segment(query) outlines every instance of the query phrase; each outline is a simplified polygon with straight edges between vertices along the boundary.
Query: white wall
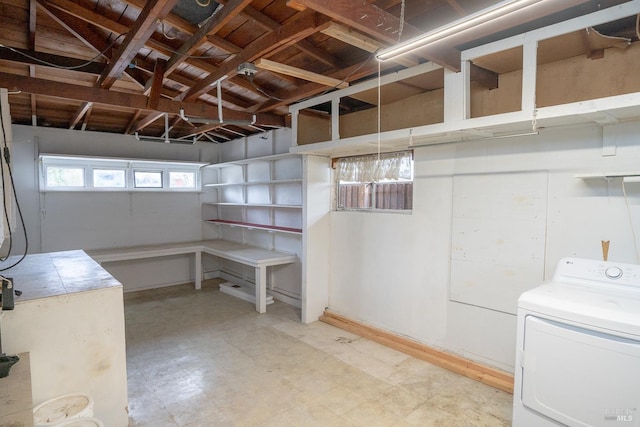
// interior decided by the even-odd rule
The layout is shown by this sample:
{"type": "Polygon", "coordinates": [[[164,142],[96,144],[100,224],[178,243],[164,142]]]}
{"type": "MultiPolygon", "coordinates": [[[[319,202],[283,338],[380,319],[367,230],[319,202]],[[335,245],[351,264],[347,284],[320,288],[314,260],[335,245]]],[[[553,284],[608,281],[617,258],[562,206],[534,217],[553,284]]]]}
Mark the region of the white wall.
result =
{"type": "MultiPolygon", "coordinates": [[[[178,241],[200,240],[202,231],[200,217],[200,193],[107,192],[54,192],[40,193],[38,187],[38,154],[44,153],[189,161],[214,161],[217,157],[217,145],[207,143],[190,145],[141,142],[130,136],[23,126],[13,126],[13,158],[17,192],[28,231],[30,253],[57,251],[71,249],[93,249],[139,245],[178,241]]],[[[122,283],[127,291],[158,285],[188,282],[194,278],[193,266],[188,256],[157,259],[133,263],[108,263],[104,266],[122,283]]],[[[13,253],[20,253],[25,246],[20,229],[16,235],[16,246],[13,253]]]]}
{"type": "MultiPolygon", "coordinates": [[[[609,260],[630,263],[638,262],[620,180],[584,180],[573,177],[574,173],[640,170],[640,123],[636,122],[602,128],[596,127],[545,129],[537,136],[427,146],[415,149],[414,209],[411,215],[400,214],[331,212],[330,308],[349,317],[506,370],[512,370],[514,362],[516,296],[500,290],[512,283],[497,276],[508,269],[491,269],[477,274],[475,285],[493,294],[497,304],[472,298],[466,303],[455,302],[450,296],[451,276],[462,271],[451,271],[455,177],[478,177],[478,192],[488,194],[489,189],[481,187],[483,176],[505,177],[516,182],[523,172],[548,171],[547,188],[539,189],[546,198],[546,217],[542,234],[543,251],[540,260],[521,260],[521,267],[532,264],[539,267],[540,273],[530,277],[513,279],[513,285],[528,288],[550,279],[560,258],[567,256],[602,259],[601,240],[610,240],[609,260]],[[605,155],[613,144],[616,155],[605,155]]],[[[630,213],[636,233],[640,233],[640,184],[626,184],[630,213]]],[[[498,266],[502,260],[526,254],[528,244],[507,253],[496,247],[497,241],[488,241],[475,252],[485,250],[494,257],[498,266]]],[[[494,201],[479,199],[477,208],[487,210],[494,201]]],[[[488,220],[475,223],[480,231],[489,228],[488,220]]],[[[511,213],[504,223],[512,225],[516,222],[511,213]]],[[[526,199],[528,190],[516,197],[526,199]]]]}

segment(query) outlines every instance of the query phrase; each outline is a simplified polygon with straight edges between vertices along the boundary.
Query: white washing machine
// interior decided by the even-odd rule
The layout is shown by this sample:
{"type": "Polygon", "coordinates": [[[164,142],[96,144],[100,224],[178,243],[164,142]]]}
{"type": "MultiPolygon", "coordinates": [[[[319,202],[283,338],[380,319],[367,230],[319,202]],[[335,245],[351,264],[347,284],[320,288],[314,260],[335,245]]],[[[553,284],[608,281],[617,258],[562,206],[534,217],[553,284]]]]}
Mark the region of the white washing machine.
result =
{"type": "Polygon", "coordinates": [[[514,394],[513,425],[517,427],[572,426],[640,427],[640,265],[635,265],[571,258],[565,258],[559,263],[551,281],[521,295],[518,302],[517,335],[514,394]]]}

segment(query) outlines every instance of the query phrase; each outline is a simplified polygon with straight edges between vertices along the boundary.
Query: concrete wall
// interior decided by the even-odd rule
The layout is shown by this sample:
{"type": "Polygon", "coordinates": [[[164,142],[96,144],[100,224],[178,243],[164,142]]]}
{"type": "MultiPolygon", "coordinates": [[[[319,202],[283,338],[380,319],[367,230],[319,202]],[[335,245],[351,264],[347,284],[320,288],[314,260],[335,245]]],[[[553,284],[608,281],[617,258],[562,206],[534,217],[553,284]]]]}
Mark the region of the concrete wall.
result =
{"type": "Polygon", "coordinates": [[[574,173],[616,171],[640,171],[639,122],[601,128],[596,126],[570,129],[543,130],[540,135],[515,138],[429,146],[415,149],[414,208],[412,214],[331,212],[331,243],[329,308],[350,317],[506,370],[513,370],[516,329],[515,306],[518,292],[551,278],[559,258],[567,256],[601,259],[601,240],[610,240],[609,260],[632,263],[638,262],[632,230],[640,231],[640,184],[627,184],[628,214],[622,190],[622,180],[584,180],[573,177],[574,173]],[[463,298],[452,294],[452,280],[474,265],[451,262],[460,258],[452,243],[455,239],[460,180],[471,186],[477,181],[476,194],[488,196],[474,202],[478,212],[495,210],[493,192],[508,186],[514,192],[507,203],[525,201],[534,193],[528,185],[530,175],[544,174],[546,184],[535,188],[535,193],[545,205],[542,233],[534,228],[539,221],[519,221],[517,208],[503,210],[505,227],[520,224],[523,230],[496,229],[495,221],[477,214],[473,224],[479,232],[532,236],[541,240],[542,254],[540,259],[527,259],[533,243],[514,238],[507,249],[500,249],[498,237],[467,246],[465,254],[487,257],[487,265],[493,263],[499,267],[476,271],[474,285],[493,296],[487,300],[463,289],[463,298]],[[500,261],[519,259],[510,266],[515,278],[505,281],[500,261]],[[616,156],[604,156],[603,145],[616,145],[616,156]],[[536,273],[524,277],[517,274],[532,265],[536,273]],[[488,177],[494,188],[483,187],[488,177]],[[514,294],[510,284],[520,289],[514,294]]]}
{"type": "MultiPolygon", "coordinates": [[[[132,136],[21,126],[13,126],[13,158],[17,192],[27,227],[30,253],[47,252],[74,249],[95,249],[201,239],[200,193],[104,192],[38,192],[38,154],[43,153],[190,161],[215,161],[217,157],[217,146],[213,144],[181,145],[138,141],[132,136]]],[[[133,262],[109,263],[104,265],[129,291],[164,284],[183,283],[194,279],[193,267],[188,256],[133,262]]],[[[15,255],[24,249],[24,240],[20,230],[16,234],[15,255]]]]}

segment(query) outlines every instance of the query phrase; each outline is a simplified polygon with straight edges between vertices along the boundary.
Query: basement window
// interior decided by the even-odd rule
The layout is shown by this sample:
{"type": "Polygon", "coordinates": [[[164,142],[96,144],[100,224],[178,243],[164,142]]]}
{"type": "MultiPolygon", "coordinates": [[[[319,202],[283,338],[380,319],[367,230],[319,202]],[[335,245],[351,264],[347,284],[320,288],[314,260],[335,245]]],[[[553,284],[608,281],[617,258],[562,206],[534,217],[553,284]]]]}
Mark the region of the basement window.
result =
{"type": "Polygon", "coordinates": [[[183,191],[200,191],[200,168],[208,163],[192,162],[113,158],[71,156],[44,154],[40,156],[40,191],[183,191]]]}
{"type": "Polygon", "coordinates": [[[126,188],[126,175],[124,169],[93,169],[93,186],[96,188],[126,188]]]}
{"type": "Polygon", "coordinates": [[[163,177],[162,171],[144,171],[134,170],[134,178],[135,188],[163,188],[163,177]]]}
{"type": "Polygon", "coordinates": [[[65,166],[47,166],[46,169],[46,179],[45,177],[46,186],[52,188],[83,188],[85,184],[84,178],[85,172],[84,168],[65,166]]]}
{"type": "Polygon", "coordinates": [[[192,171],[169,171],[169,184],[170,188],[179,189],[195,189],[196,185],[196,173],[192,171]]]}
{"type": "Polygon", "coordinates": [[[412,207],[413,187],[413,166],[412,151],[399,152],[339,158],[335,160],[337,197],[337,210],[372,211],[381,211],[388,212],[393,211],[404,212],[411,211],[412,207]]]}

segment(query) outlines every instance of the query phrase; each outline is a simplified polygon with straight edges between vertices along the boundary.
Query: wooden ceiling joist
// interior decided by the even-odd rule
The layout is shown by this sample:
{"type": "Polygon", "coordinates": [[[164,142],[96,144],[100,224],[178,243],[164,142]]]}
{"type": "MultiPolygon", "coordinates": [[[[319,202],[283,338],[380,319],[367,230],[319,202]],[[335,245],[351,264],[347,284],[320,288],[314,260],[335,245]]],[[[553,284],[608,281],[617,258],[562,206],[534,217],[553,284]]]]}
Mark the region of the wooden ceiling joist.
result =
{"type": "Polygon", "coordinates": [[[297,49],[305,53],[319,61],[333,68],[339,68],[343,66],[334,56],[319,48],[315,46],[310,42],[306,40],[300,40],[296,45],[297,49]]]}
{"type": "MultiPolygon", "coordinates": [[[[354,46],[370,53],[373,53],[385,47],[385,45],[377,40],[356,31],[343,25],[332,22],[321,32],[324,34],[348,44],[354,46]]],[[[393,62],[409,67],[418,65],[418,61],[410,56],[402,56],[393,62]]]]}
{"type": "Polygon", "coordinates": [[[153,110],[157,109],[159,100],[162,93],[163,78],[165,74],[167,66],[167,61],[159,58],[156,62],[156,66],[154,70],[154,74],[150,81],[152,82],[151,84],[147,107],[153,110]]]}
{"type": "MultiPolygon", "coordinates": [[[[71,22],[71,26],[65,24],[66,28],[87,45],[99,43],[107,44],[101,40],[94,40],[96,34],[89,30],[87,24],[95,25],[104,30],[117,34],[123,34],[129,29],[124,25],[109,19],[96,13],[77,8],[73,3],[68,0],[52,0],[55,1],[56,8],[52,7],[47,2],[40,5],[59,20],[71,22]],[[78,34],[74,29],[84,27],[88,30],[82,31],[78,34]],[[68,15],[63,11],[68,8],[72,11],[73,16],[68,15]]],[[[201,70],[208,73],[216,72],[217,67],[210,63],[196,58],[185,58],[184,62],[201,70]]],[[[148,47],[169,58],[174,54],[171,48],[153,39],[147,41],[148,47]]],[[[193,81],[187,82],[180,74],[172,73],[165,73],[165,78],[179,82],[185,86],[193,86],[193,81]]],[[[135,62],[153,74],[154,64],[146,64],[144,60],[137,58],[135,62]]],[[[242,49],[227,42],[224,48],[238,52],[242,49]]],[[[182,22],[181,19],[169,14],[167,20],[173,22],[182,22]]],[[[244,88],[256,94],[260,93],[253,87],[246,87],[244,88]]],[[[188,25],[193,34],[197,30],[184,21],[183,27],[188,25]]],[[[144,4],[144,1],[133,0],[129,3],[136,3],[136,8],[139,3],[144,4]]],[[[89,46],[95,49],[93,45],[89,46]]],[[[149,89],[145,87],[145,91],[149,89]]]]}
{"type": "Polygon", "coordinates": [[[250,4],[252,0],[230,0],[224,7],[197,30],[195,34],[190,37],[169,60],[167,66],[167,73],[174,71],[181,63],[184,57],[192,54],[197,49],[208,34],[214,34],[218,31],[250,4]]]}
{"type": "Polygon", "coordinates": [[[92,62],[88,63],[84,60],[46,53],[39,52],[32,50],[16,48],[10,48],[6,47],[0,47],[0,60],[4,60],[27,65],[42,66],[52,66],[61,68],[72,69],[75,71],[99,75],[102,73],[106,65],[105,63],[92,62]]]}
{"type": "MultiPolygon", "coordinates": [[[[107,105],[122,108],[147,110],[147,96],[92,87],[88,87],[72,84],[0,72],[0,79],[9,91],[20,91],[41,95],[107,105]]],[[[161,98],[158,102],[158,112],[162,113],[179,114],[182,107],[188,116],[199,117],[218,117],[218,107],[202,103],[178,102],[161,98]]],[[[267,114],[257,114],[256,119],[256,124],[278,127],[284,126],[284,117],[267,114]]],[[[228,120],[244,120],[249,121],[253,120],[253,114],[225,109],[224,114],[228,120]]]]}
{"type": "Polygon", "coordinates": [[[138,52],[145,44],[154,32],[158,20],[164,18],[176,4],[178,0],[149,0],[136,20],[133,26],[127,33],[126,37],[115,52],[109,64],[97,81],[96,85],[103,88],[107,88],[111,87],[129,65],[138,52]]]}
{"type": "MultiPolygon", "coordinates": [[[[296,0],[297,3],[311,9],[330,17],[336,21],[341,22],[362,32],[390,44],[398,43],[400,24],[399,18],[381,9],[375,5],[368,2],[347,0],[339,0],[328,2],[325,0],[296,0]]],[[[405,23],[403,26],[403,33],[402,38],[405,39],[417,36],[421,33],[419,30],[405,23]]]]}
{"type": "Polygon", "coordinates": [[[349,83],[344,81],[295,67],[269,60],[264,58],[261,58],[254,62],[254,65],[258,68],[281,74],[292,76],[300,79],[318,83],[330,87],[342,89],[348,87],[349,83]]]}
{"type": "Polygon", "coordinates": [[[278,51],[321,30],[322,28],[317,24],[315,14],[311,13],[302,13],[288,23],[283,26],[277,31],[271,32],[260,38],[241,51],[233,60],[228,62],[223,65],[215,72],[206,77],[200,81],[189,90],[183,93],[178,100],[191,100],[195,99],[203,93],[209,91],[211,85],[222,78],[231,76],[236,74],[237,66],[245,62],[251,62],[269,53],[273,53],[278,51]]]}

